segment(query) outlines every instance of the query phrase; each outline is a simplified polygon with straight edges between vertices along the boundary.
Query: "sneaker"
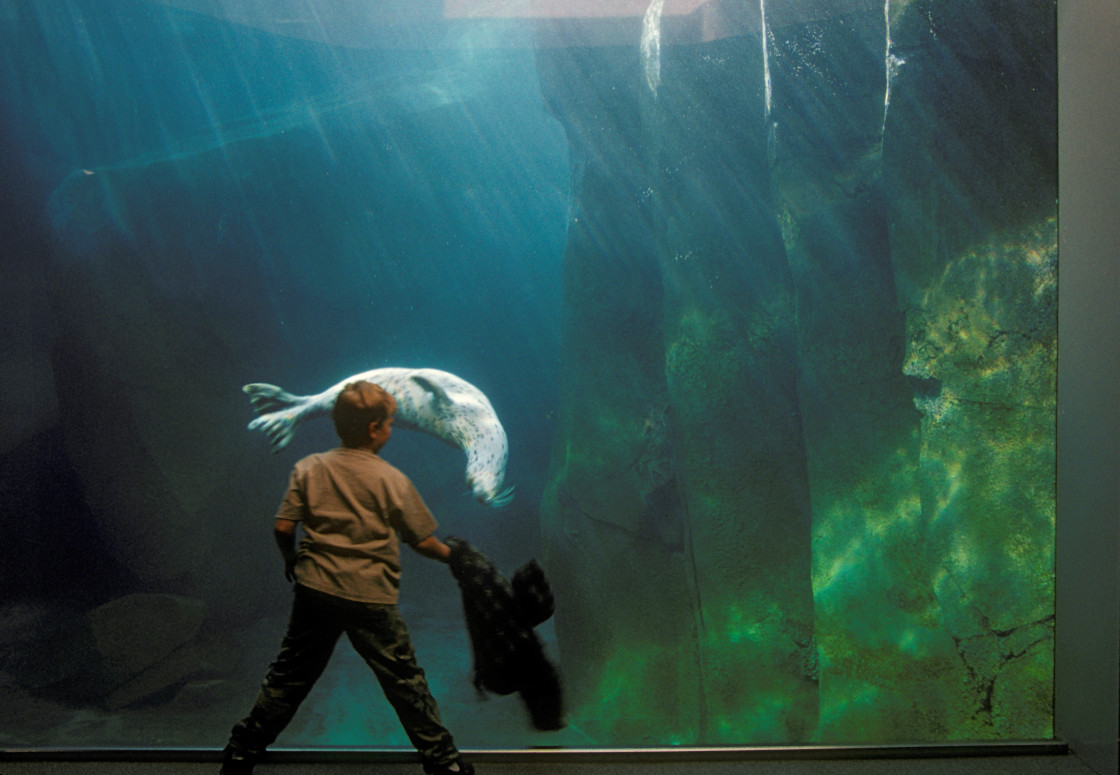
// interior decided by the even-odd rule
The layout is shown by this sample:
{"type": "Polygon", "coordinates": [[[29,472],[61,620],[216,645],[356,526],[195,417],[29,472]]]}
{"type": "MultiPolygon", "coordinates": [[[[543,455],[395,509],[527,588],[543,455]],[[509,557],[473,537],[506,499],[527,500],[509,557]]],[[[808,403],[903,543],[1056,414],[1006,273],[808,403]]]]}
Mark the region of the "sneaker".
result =
{"type": "Polygon", "coordinates": [[[460,757],[447,764],[438,764],[426,762],[423,763],[423,768],[426,775],[475,775],[474,767],[460,757]],[[452,767],[457,767],[457,769],[452,769],[452,767]]]}
{"type": "Polygon", "coordinates": [[[255,758],[242,753],[228,746],[223,752],[223,763],[220,771],[220,775],[251,775],[256,762],[255,758]]]}

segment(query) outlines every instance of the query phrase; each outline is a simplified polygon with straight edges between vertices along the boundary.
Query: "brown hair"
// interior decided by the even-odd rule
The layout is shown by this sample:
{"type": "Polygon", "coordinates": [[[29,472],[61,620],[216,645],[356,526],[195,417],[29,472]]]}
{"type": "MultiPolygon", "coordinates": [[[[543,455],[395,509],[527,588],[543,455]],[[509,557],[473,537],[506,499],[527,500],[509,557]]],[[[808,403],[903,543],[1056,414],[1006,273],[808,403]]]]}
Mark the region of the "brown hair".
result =
{"type": "Polygon", "coordinates": [[[332,412],[332,417],[336,431],[344,445],[352,447],[360,446],[369,439],[368,428],[371,423],[383,423],[395,412],[396,402],[392,395],[378,385],[363,380],[347,384],[336,398],[332,412]]]}

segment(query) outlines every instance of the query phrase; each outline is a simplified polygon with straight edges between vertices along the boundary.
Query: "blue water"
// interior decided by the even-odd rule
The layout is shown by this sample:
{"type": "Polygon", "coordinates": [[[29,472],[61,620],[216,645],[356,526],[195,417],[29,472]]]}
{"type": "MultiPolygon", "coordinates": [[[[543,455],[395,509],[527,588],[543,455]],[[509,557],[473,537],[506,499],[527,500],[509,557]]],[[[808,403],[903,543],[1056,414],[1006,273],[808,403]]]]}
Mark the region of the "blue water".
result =
{"type": "Polygon", "coordinates": [[[186,294],[216,292],[237,307],[241,321],[259,323],[258,364],[243,363],[246,376],[311,393],[346,375],[384,364],[440,367],[488,385],[491,399],[516,424],[507,429],[519,449],[511,479],[544,469],[549,408],[555,403],[559,308],[558,267],[564,236],[570,174],[559,127],[544,111],[527,50],[473,51],[468,47],[418,51],[359,50],[287,38],[146,2],[92,3],[82,1],[10,7],[4,56],[7,165],[36,188],[18,192],[30,201],[54,198],[45,212],[56,221],[70,212],[64,179],[79,169],[126,179],[160,208],[117,224],[154,273],[186,294]],[[195,209],[208,221],[185,228],[163,215],[182,207],[195,209]]]}
{"type": "MultiPolygon", "coordinates": [[[[38,516],[14,537],[46,544],[63,567],[41,557],[7,563],[12,599],[50,606],[52,584],[78,589],[77,606],[92,606],[125,592],[184,592],[208,584],[210,605],[242,619],[283,611],[283,587],[254,579],[252,598],[269,600],[267,613],[246,609],[236,571],[242,554],[267,573],[275,558],[265,527],[281,495],[287,467],[301,454],[336,443],[328,423],[302,428],[288,455],[272,457],[264,440],[244,429],[252,415],[241,384],[268,381],[297,393],[315,393],[349,375],[381,366],[433,367],[453,372],[483,388],[505,423],[513,453],[506,478],[518,497],[502,514],[474,503],[464,481],[462,452],[425,437],[399,432],[386,456],[411,475],[444,527],[489,548],[497,561],[522,562],[540,550],[537,506],[546,476],[558,392],[559,272],[569,205],[570,170],[561,128],[544,109],[529,48],[479,49],[468,37],[445,48],[359,49],[281,36],[151,2],[67,0],[62,2],[0,3],[0,123],[5,219],[3,231],[5,362],[13,376],[4,398],[3,452],[33,474],[6,474],[28,509],[69,512],[72,542],[38,516]],[[52,397],[84,381],[90,370],[109,376],[99,385],[121,399],[115,410],[90,394],[81,399],[110,426],[134,428],[145,420],[126,416],[145,374],[156,375],[157,411],[178,417],[167,428],[194,461],[212,456],[196,429],[205,426],[246,449],[236,503],[212,509],[193,527],[160,540],[173,542],[197,529],[181,571],[135,570],[126,555],[153,551],[118,535],[102,509],[83,505],[82,488],[107,475],[83,469],[76,479],[55,429],[74,407],[52,397]],[[103,343],[91,329],[114,331],[103,353],[54,328],[51,306],[70,308],[64,328],[103,343]],[[217,552],[227,583],[199,582],[198,558],[217,552]],[[48,482],[75,494],[65,504],[41,495],[48,482]],[[76,288],[58,284],[70,269],[85,277],[76,288]],[[100,560],[88,560],[81,543],[99,548],[100,560]],[[184,408],[202,390],[209,396],[184,408]]],[[[455,611],[454,589],[444,570],[414,566],[409,558],[410,593],[419,610],[455,611]]],[[[112,467],[128,479],[174,459],[130,443],[112,467]]],[[[267,657],[243,671],[250,684],[260,679],[267,657]]],[[[180,463],[166,476],[190,478],[191,463],[180,463]]],[[[272,632],[260,638],[262,654],[279,644],[272,632]]],[[[56,691],[66,705],[81,692],[56,691]]]]}

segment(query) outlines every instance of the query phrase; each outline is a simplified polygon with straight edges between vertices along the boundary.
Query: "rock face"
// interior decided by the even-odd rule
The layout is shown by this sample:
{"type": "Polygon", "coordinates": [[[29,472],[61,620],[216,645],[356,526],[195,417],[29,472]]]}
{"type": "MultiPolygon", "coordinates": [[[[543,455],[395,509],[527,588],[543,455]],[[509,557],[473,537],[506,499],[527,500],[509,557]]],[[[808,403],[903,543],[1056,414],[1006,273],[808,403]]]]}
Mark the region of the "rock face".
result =
{"type": "Polygon", "coordinates": [[[585,703],[578,724],[619,744],[742,742],[745,729],[753,742],[805,739],[816,726],[816,668],[810,576],[810,514],[804,439],[796,387],[797,363],[792,281],[770,195],[761,89],[724,88],[760,66],[760,49],[739,38],[663,57],[664,78],[655,101],[630,50],[544,51],[539,59],[546,97],[568,133],[577,167],[576,202],[565,260],[565,417],[544,510],[550,570],[559,583],[558,624],[575,701],[585,703]]]}
{"type": "Polygon", "coordinates": [[[694,737],[703,712],[696,593],[671,452],[668,386],[663,367],[662,288],[650,213],[651,185],[641,153],[642,134],[637,92],[639,73],[632,52],[601,51],[583,64],[559,51],[542,53],[538,61],[545,98],[566,129],[576,170],[575,199],[564,260],[563,401],[552,482],[542,505],[546,566],[560,605],[557,618],[567,695],[580,710],[577,723],[599,739],[655,743],[670,729],[694,737]],[[594,68],[581,74],[580,64],[594,68]]]}
{"type": "Polygon", "coordinates": [[[13,624],[0,640],[0,668],[22,689],[38,696],[114,710],[156,700],[169,700],[184,688],[189,696],[195,686],[220,683],[237,653],[230,645],[201,628],[208,612],[202,600],[162,594],[134,594],[120,597],[84,612],[16,607],[5,609],[4,614],[13,624]]]}
{"type": "MultiPolygon", "coordinates": [[[[886,78],[884,52],[887,35],[882,3],[863,2],[838,15],[772,27],[768,39],[772,81],[773,187],[796,297],[799,382],[813,510],[813,554],[814,634],[819,650],[821,720],[813,736],[834,742],[899,739],[889,727],[899,710],[880,700],[867,702],[868,717],[860,715],[869,683],[875,687],[879,676],[890,672],[889,691],[908,695],[940,679],[916,667],[903,648],[885,658],[898,630],[914,627],[907,609],[896,604],[897,595],[921,597],[921,578],[911,590],[913,548],[922,542],[912,531],[919,520],[917,414],[911,384],[903,372],[904,324],[896,296],[887,200],[881,184],[886,78]],[[834,732],[837,715],[843,722],[858,717],[856,734],[834,732]],[[910,550],[894,546],[896,539],[910,550]]],[[[922,735],[914,718],[898,719],[902,737],[922,735]]],[[[770,4],[774,13],[795,3],[770,4]]]]}
{"type": "Polygon", "coordinates": [[[647,87],[636,52],[605,48],[542,52],[538,61],[546,100],[567,131],[577,177],[565,264],[564,414],[543,510],[549,566],[558,597],[558,632],[576,723],[609,743],[885,742],[1048,737],[1052,731],[1053,489],[1056,113],[1053,14],[1043,4],[906,2],[847,2],[841,12],[804,13],[803,3],[772,1],[764,51],[761,35],[662,49],[656,97],[647,87]]]}
{"type": "MultiPolygon", "coordinates": [[[[919,386],[914,403],[921,413],[917,473],[921,513],[905,544],[921,550],[914,579],[898,586],[924,625],[908,628],[923,671],[942,676],[923,689],[895,694],[896,718],[921,720],[920,732],[931,738],[943,728],[955,738],[1044,738],[1052,735],[1054,478],[1056,342],[1056,95],[1053,9],[1041,4],[986,2],[967,8],[940,2],[914,2],[897,16],[892,27],[899,65],[883,148],[883,177],[890,203],[892,263],[907,335],[903,372],[919,386]]],[[[906,733],[901,724],[891,729],[897,737],[906,733]]]]}

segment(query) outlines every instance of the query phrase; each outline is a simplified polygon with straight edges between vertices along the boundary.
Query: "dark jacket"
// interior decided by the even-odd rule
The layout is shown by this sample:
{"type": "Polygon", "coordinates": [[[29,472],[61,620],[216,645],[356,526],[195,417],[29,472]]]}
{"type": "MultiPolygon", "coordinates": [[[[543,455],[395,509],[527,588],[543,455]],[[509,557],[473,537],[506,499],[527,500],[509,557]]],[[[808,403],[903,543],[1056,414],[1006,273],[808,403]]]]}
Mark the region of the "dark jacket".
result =
{"type": "Polygon", "coordinates": [[[565,726],[562,689],[557,671],[545,655],[542,644],[532,629],[553,614],[553,597],[542,569],[534,559],[515,573],[511,583],[502,576],[488,558],[463,539],[450,537],[445,541],[451,550],[450,567],[462,593],[464,612],[473,651],[473,682],[477,689],[503,695],[518,692],[527,707],[534,726],[541,730],[556,730],[565,726]]]}

